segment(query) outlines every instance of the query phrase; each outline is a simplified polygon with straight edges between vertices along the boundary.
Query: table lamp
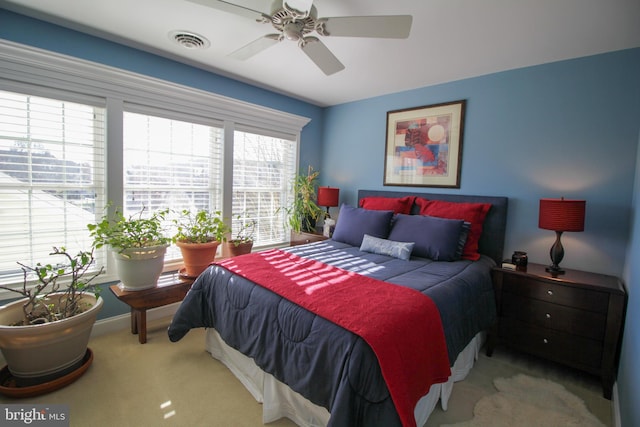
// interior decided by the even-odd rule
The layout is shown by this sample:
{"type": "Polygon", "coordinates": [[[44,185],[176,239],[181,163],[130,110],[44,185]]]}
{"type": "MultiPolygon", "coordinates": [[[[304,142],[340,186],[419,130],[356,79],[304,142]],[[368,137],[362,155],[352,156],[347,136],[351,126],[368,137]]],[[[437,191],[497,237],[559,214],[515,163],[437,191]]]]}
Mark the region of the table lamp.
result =
{"type": "Polygon", "coordinates": [[[325,218],[330,218],[329,208],[338,206],[339,202],[339,189],[330,187],[318,187],[317,202],[318,206],[322,206],[326,207],[326,211],[325,218]]]}
{"type": "Polygon", "coordinates": [[[553,275],[563,274],[564,272],[559,265],[564,256],[564,249],[561,243],[561,236],[564,231],[575,232],[579,232],[584,230],[586,200],[569,200],[562,198],[560,199],[540,199],[539,206],[539,228],[556,231],[556,240],[550,250],[550,257],[553,264],[545,269],[553,275]]]}

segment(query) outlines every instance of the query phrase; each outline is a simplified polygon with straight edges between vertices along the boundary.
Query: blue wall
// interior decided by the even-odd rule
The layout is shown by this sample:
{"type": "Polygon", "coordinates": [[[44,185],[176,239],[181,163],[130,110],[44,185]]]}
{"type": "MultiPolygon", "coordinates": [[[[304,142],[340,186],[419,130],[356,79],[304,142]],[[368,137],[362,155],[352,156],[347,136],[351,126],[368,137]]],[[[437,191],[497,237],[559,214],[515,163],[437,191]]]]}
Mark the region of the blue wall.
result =
{"type": "MultiPolygon", "coordinates": [[[[564,233],[563,238],[566,254],[562,266],[623,276],[630,294],[618,381],[622,426],[640,425],[640,409],[634,400],[640,393],[640,315],[637,309],[640,304],[640,267],[634,260],[640,259],[640,202],[633,197],[640,187],[640,172],[636,175],[636,166],[640,161],[638,153],[640,118],[640,48],[500,73],[355,102],[324,109],[172,61],[0,9],[0,37],[10,40],[156,77],[311,118],[302,135],[300,164],[320,168],[322,184],[340,187],[342,202],[355,203],[357,189],[383,189],[386,111],[463,99],[467,100],[462,160],[461,188],[457,190],[424,188],[425,191],[509,196],[510,205],[505,256],[516,250],[527,250],[532,262],[548,263],[548,251],[554,239],[552,232],[537,229],[538,199],[545,197],[573,197],[587,199],[587,217],[584,233],[564,233]]],[[[108,315],[124,313],[126,309],[110,298],[108,315]]]]}
{"type": "Polygon", "coordinates": [[[549,263],[548,251],[554,240],[553,232],[537,229],[539,198],[562,196],[585,199],[587,203],[585,231],[581,233],[565,233],[562,238],[566,253],[562,266],[622,276],[630,293],[618,380],[621,421],[623,427],[640,425],[640,407],[636,404],[640,391],[640,250],[640,198],[632,203],[634,192],[640,194],[639,146],[640,120],[640,48],[617,52],[505,72],[369,99],[328,108],[326,113],[323,152],[323,178],[325,184],[341,187],[341,202],[355,203],[357,189],[395,189],[383,186],[386,116],[387,111],[465,99],[467,104],[464,134],[461,185],[459,190],[424,188],[425,192],[457,192],[461,194],[503,195],[510,198],[505,257],[515,250],[526,250],[532,262],[549,263]]]}
{"type": "MultiPolygon", "coordinates": [[[[630,285],[625,330],[621,353],[618,379],[619,405],[624,426],[640,426],[640,405],[638,405],[638,396],[640,396],[640,312],[640,265],[640,257],[640,168],[638,168],[636,174],[633,205],[632,224],[630,235],[630,241],[624,277],[626,283],[630,285]]],[[[640,149],[636,163],[640,166],[640,149]]]]}
{"type": "Polygon", "coordinates": [[[565,233],[562,238],[565,249],[564,266],[621,276],[628,238],[640,112],[640,49],[636,49],[504,72],[345,104],[328,108],[325,117],[323,156],[323,182],[341,188],[341,202],[355,203],[356,191],[361,188],[383,189],[383,176],[387,111],[465,99],[467,103],[462,154],[461,185],[459,190],[423,188],[427,191],[509,196],[510,202],[505,256],[516,250],[525,250],[533,262],[549,263],[548,252],[555,238],[554,232],[537,228],[539,198],[551,197],[579,198],[587,201],[586,223],[584,233],[565,233]]]}

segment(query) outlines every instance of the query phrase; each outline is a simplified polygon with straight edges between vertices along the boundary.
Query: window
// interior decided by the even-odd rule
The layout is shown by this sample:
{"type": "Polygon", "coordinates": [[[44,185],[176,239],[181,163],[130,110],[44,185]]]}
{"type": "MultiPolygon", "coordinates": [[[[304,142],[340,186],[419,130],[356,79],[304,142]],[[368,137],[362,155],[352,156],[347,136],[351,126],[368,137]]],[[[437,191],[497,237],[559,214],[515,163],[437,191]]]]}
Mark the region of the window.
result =
{"type": "MultiPolygon", "coordinates": [[[[256,224],[254,242],[256,247],[278,244],[286,241],[283,213],[279,208],[287,200],[290,189],[289,183],[295,172],[297,141],[265,135],[259,132],[230,131],[234,137],[227,142],[233,149],[232,206],[223,206],[223,168],[224,134],[223,127],[205,125],[139,113],[125,112],[123,126],[123,203],[125,215],[131,215],[145,208],[151,211],[168,208],[174,211],[188,209],[193,211],[203,209],[222,211],[226,217],[232,219],[232,234],[237,233],[242,221],[254,220],[256,224]]],[[[168,260],[180,258],[180,252],[175,248],[170,248],[166,256],[168,260]]],[[[233,129],[232,123],[227,127],[233,129]]]]}
{"type": "Polygon", "coordinates": [[[22,282],[22,271],[17,263],[17,259],[28,265],[46,261],[53,246],[64,246],[72,253],[90,248],[91,244],[86,224],[95,221],[95,212],[102,209],[104,202],[104,177],[105,111],[102,107],[0,90],[0,284],[22,282]]]}
{"type": "MultiPolygon", "coordinates": [[[[205,209],[213,211],[222,209],[222,128],[169,119],[143,114],[125,112],[123,128],[123,160],[124,214],[128,216],[140,211],[145,208],[151,211],[168,208],[177,212],[186,209],[194,211],[205,209]]],[[[173,247],[167,252],[166,259],[179,258],[179,251],[173,247]]]]}
{"type": "Polygon", "coordinates": [[[259,246],[265,246],[280,243],[289,239],[285,234],[283,211],[279,208],[287,203],[291,180],[295,173],[297,153],[296,142],[292,140],[273,137],[251,132],[235,131],[233,147],[233,196],[232,211],[233,219],[232,223],[233,235],[237,233],[242,221],[255,220],[257,225],[255,230],[254,245],[259,246]]]}

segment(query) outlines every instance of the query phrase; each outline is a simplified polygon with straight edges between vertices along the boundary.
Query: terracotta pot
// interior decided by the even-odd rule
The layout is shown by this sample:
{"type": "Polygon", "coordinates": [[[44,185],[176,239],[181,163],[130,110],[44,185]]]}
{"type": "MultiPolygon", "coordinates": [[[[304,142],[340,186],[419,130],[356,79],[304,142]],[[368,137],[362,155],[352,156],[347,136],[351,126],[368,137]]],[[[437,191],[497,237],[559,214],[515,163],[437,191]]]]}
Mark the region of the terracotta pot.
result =
{"type": "Polygon", "coordinates": [[[183,258],[183,262],[185,266],[185,270],[184,274],[189,277],[198,277],[214,260],[220,241],[215,241],[204,243],[188,243],[179,241],[175,244],[180,248],[183,258]]]}
{"type": "MultiPolygon", "coordinates": [[[[82,365],[83,358],[86,353],[91,331],[97,316],[103,305],[103,300],[100,296],[97,300],[93,294],[85,294],[80,301],[92,305],[89,309],[75,316],[57,321],[34,325],[20,326],[6,326],[20,321],[23,317],[22,309],[25,299],[13,302],[0,308],[0,347],[11,373],[19,386],[29,386],[44,383],[61,377],[73,371],[82,365]]],[[[57,296],[62,294],[52,294],[49,299],[55,304],[57,296]]]]}
{"type": "Polygon", "coordinates": [[[227,251],[230,257],[251,253],[252,248],[253,244],[253,241],[243,242],[238,243],[234,241],[227,241],[227,251]]]}

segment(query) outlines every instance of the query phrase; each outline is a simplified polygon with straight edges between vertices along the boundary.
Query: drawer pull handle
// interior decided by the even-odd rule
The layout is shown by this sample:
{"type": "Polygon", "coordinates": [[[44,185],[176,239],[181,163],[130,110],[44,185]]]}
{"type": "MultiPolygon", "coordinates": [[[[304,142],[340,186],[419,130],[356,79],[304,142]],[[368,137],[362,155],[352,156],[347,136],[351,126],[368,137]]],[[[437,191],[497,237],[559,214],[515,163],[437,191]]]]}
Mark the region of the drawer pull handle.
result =
{"type": "Polygon", "coordinates": [[[552,290],[548,290],[547,293],[548,295],[552,296],[553,295],[553,291],[552,290]]]}
{"type": "Polygon", "coordinates": [[[543,342],[544,344],[548,344],[548,340],[545,338],[544,337],[543,342]]]}
{"type": "Polygon", "coordinates": [[[547,319],[551,319],[551,315],[548,313],[547,312],[545,316],[547,319]]]}

